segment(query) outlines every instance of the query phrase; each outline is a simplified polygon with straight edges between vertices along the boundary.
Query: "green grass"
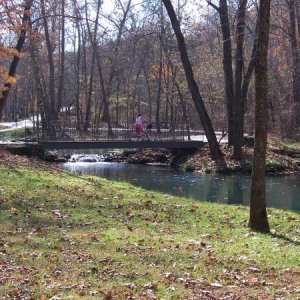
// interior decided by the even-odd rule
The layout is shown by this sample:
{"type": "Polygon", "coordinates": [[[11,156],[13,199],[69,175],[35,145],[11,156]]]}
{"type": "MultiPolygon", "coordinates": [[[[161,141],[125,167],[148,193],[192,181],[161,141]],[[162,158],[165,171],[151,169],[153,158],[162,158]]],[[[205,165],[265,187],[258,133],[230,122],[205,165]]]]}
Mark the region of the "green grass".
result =
{"type": "Polygon", "coordinates": [[[14,129],[3,131],[0,132],[0,139],[10,141],[15,139],[24,138],[25,136],[25,129],[23,128],[16,128],[14,129]]]}
{"type": "Polygon", "coordinates": [[[1,226],[0,249],[0,296],[5,299],[47,299],[56,296],[66,299],[127,299],[131,296],[140,299],[204,299],[208,292],[218,298],[232,292],[244,299],[273,299],[278,293],[290,299],[297,299],[299,292],[300,237],[299,214],[272,209],[268,211],[273,235],[264,235],[250,232],[247,227],[248,207],[203,203],[144,190],[125,183],[118,183],[95,177],[69,173],[64,171],[18,168],[0,166],[0,212],[1,226]]]}
{"type": "Polygon", "coordinates": [[[278,160],[271,159],[267,159],[266,162],[266,166],[268,171],[271,172],[279,172],[284,170],[285,168],[285,167],[284,163],[278,160]]]}
{"type": "Polygon", "coordinates": [[[270,143],[282,148],[283,149],[286,151],[300,151],[300,142],[292,141],[281,141],[283,140],[277,141],[271,140],[270,143]]]}
{"type": "Polygon", "coordinates": [[[288,150],[299,151],[300,149],[300,142],[292,142],[290,143],[283,143],[284,148],[288,150]]]}

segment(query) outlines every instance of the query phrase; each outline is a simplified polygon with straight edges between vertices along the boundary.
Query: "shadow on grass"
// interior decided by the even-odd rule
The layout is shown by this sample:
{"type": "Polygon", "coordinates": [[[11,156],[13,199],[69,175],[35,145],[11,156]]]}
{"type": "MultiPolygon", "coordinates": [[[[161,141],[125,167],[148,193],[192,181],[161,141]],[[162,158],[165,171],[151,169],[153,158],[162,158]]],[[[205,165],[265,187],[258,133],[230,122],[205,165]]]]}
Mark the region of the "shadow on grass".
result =
{"type": "Polygon", "coordinates": [[[279,239],[287,242],[292,244],[296,246],[300,246],[300,242],[298,241],[296,241],[290,238],[285,236],[282,234],[275,233],[271,233],[270,235],[271,237],[279,239]]]}

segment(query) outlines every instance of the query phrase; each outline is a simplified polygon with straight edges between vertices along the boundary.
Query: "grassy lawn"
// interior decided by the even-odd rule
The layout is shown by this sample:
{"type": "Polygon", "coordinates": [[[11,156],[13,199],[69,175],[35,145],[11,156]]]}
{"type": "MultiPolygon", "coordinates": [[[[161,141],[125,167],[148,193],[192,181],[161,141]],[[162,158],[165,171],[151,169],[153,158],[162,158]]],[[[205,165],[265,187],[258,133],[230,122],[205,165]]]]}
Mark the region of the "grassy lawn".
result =
{"type": "Polygon", "coordinates": [[[0,163],[0,211],[1,225],[0,248],[0,299],[275,299],[300,299],[300,214],[272,209],[268,210],[270,224],[273,230],[273,235],[252,234],[247,227],[248,207],[228,206],[199,202],[143,190],[126,183],[118,183],[95,177],[70,173],[53,168],[4,165],[0,163]]]}
{"type": "Polygon", "coordinates": [[[268,142],[272,145],[278,146],[279,147],[287,151],[300,151],[300,142],[292,141],[273,140],[271,140],[268,142]]]}
{"type": "Polygon", "coordinates": [[[15,139],[24,138],[25,136],[25,129],[23,128],[16,128],[14,129],[3,131],[0,132],[0,139],[7,141],[10,141],[15,139]]]}

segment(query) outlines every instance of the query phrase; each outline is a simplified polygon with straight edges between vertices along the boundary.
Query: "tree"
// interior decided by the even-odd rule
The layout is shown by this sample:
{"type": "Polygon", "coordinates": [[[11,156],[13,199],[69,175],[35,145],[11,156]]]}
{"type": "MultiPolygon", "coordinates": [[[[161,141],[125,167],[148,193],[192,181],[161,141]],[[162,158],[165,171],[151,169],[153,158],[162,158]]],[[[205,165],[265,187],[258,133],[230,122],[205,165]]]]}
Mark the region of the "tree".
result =
{"type": "MultiPolygon", "coordinates": [[[[236,44],[235,57],[235,73],[233,70],[233,55],[231,37],[231,29],[228,9],[227,0],[219,0],[219,6],[214,5],[211,1],[207,0],[207,3],[211,6],[218,12],[222,31],[223,49],[223,67],[225,87],[225,99],[227,109],[228,129],[228,144],[234,146],[234,158],[238,160],[242,159],[242,150],[244,135],[244,116],[245,106],[249,85],[254,69],[254,54],[251,58],[247,69],[243,77],[244,65],[244,44],[245,36],[246,16],[247,4],[248,0],[239,0],[236,19],[236,29],[235,40],[236,44]]],[[[254,39],[253,49],[252,53],[256,53],[256,44],[254,39]]]]}
{"type": "Polygon", "coordinates": [[[256,96],[255,119],[255,140],[253,160],[253,164],[251,185],[250,206],[250,213],[249,226],[252,230],[260,232],[267,233],[270,231],[267,215],[265,199],[265,187],[266,165],[267,128],[268,118],[268,53],[269,34],[270,22],[270,0],[261,0],[259,8],[258,25],[258,42],[255,66],[255,88],[256,96]]]}
{"type": "Polygon", "coordinates": [[[212,6],[216,9],[219,14],[222,32],[223,42],[223,67],[225,86],[225,100],[227,109],[228,127],[228,141],[229,145],[233,145],[234,141],[234,116],[234,101],[235,103],[233,71],[232,64],[232,51],[231,34],[228,10],[227,0],[219,0],[219,8],[210,1],[207,3],[212,6]]]}
{"type": "Polygon", "coordinates": [[[194,103],[202,124],[205,133],[209,144],[211,157],[214,160],[221,159],[222,155],[211,121],[208,115],[202,98],[197,84],[194,78],[193,70],[189,59],[183,34],[182,34],[179,22],[174,10],[173,6],[170,0],[162,0],[169,16],[171,23],[177,39],[177,42],[183,67],[185,72],[186,78],[192,97],[194,103]]]}
{"type": "Polygon", "coordinates": [[[295,124],[299,129],[300,121],[299,113],[300,99],[300,66],[299,47],[298,42],[299,44],[299,40],[297,37],[297,29],[296,25],[297,15],[297,9],[296,2],[298,1],[292,0],[286,0],[288,7],[289,12],[290,30],[289,35],[292,53],[293,73],[292,71],[293,83],[293,99],[296,110],[295,111],[295,124]]]}
{"type": "MultiPolygon", "coordinates": [[[[33,3],[33,0],[27,0],[24,5],[24,8],[20,33],[15,50],[16,50],[16,54],[14,55],[12,63],[11,63],[8,75],[10,77],[15,77],[17,69],[18,64],[20,59],[20,55],[26,38],[26,34],[29,28],[28,23],[30,15],[30,10],[33,3]]],[[[4,107],[7,101],[9,93],[11,89],[12,84],[11,80],[9,80],[4,84],[4,88],[2,91],[0,95],[0,119],[1,119],[4,107]]]]}

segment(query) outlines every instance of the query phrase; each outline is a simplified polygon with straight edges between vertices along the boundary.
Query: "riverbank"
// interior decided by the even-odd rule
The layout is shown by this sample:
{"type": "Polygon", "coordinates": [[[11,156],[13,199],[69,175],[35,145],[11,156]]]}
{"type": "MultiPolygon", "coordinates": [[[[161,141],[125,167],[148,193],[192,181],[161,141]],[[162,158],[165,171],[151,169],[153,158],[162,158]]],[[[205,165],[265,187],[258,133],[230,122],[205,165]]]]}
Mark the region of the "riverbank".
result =
{"type": "MultiPolygon", "coordinates": [[[[244,155],[242,160],[238,161],[233,159],[233,148],[225,144],[219,144],[224,155],[224,161],[220,162],[211,160],[210,155],[209,146],[207,145],[196,151],[191,151],[187,152],[183,151],[177,152],[173,152],[161,149],[159,150],[152,150],[146,149],[137,151],[136,153],[132,153],[126,161],[130,163],[146,164],[147,163],[164,163],[175,168],[179,168],[185,171],[195,172],[210,173],[216,172],[221,174],[244,173],[251,174],[252,166],[253,146],[244,146],[243,151],[244,155]]],[[[267,149],[267,158],[266,162],[267,166],[267,173],[271,175],[288,175],[298,173],[300,170],[300,143],[291,143],[279,141],[273,139],[269,141],[267,149]]]]}
{"type": "Polygon", "coordinates": [[[268,209],[272,235],[253,234],[247,227],[248,207],[228,206],[198,202],[144,190],[125,183],[111,182],[100,178],[65,172],[56,166],[37,159],[12,155],[0,149],[0,214],[2,225],[0,243],[0,295],[6,299],[96,299],[276,299],[297,299],[300,295],[300,264],[299,214],[273,209],[268,209]]]}
{"type": "MultiPolygon", "coordinates": [[[[252,169],[253,144],[254,142],[253,138],[247,136],[246,144],[243,148],[243,159],[239,161],[233,160],[233,148],[225,144],[219,144],[224,156],[222,161],[212,161],[211,158],[208,144],[204,144],[200,149],[183,149],[179,150],[157,149],[151,149],[127,150],[115,153],[109,152],[101,154],[101,159],[106,162],[118,162],[138,164],[148,164],[164,166],[169,166],[191,172],[230,174],[237,173],[243,173],[250,174],[252,169]]],[[[267,149],[267,173],[271,175],[288,175],[300,172],[300,142],[284,141],[273,136],[269,138],[267,149]]],[[[68,161],[72,155],[64,154],[59,151],[48,151],[44,153],[42,148],[37,145],[33,146],[19,145],[13,143],[6,145],[12,153],[30,156],[36,156],[42,158],[47,161],[60,163],[68,161]]]]}
{"type": "MultiPolygon", "coordinates": [[[[251,173],[252,168],[253,146],[243,146],[243,159],[239,161],[233,160],[233,147],[231,147],[226,144],[221,144],[221,149],[224,155],[225,164],[213,161],[211,162],[208,145],[201,149],[196,153],[188,157],[184,164],[188,166],[195,171],[208,173],[215,172],[223,174],[242,173],[251,173]]],[[[296,143],[292,144],[287,142],[286,143],[277,141],[273,139],[269,141],[267,147],[266,162],[267,174],[272,175],[288,175],[298,173],[300,169],[300,144],[296,143]]]]}

